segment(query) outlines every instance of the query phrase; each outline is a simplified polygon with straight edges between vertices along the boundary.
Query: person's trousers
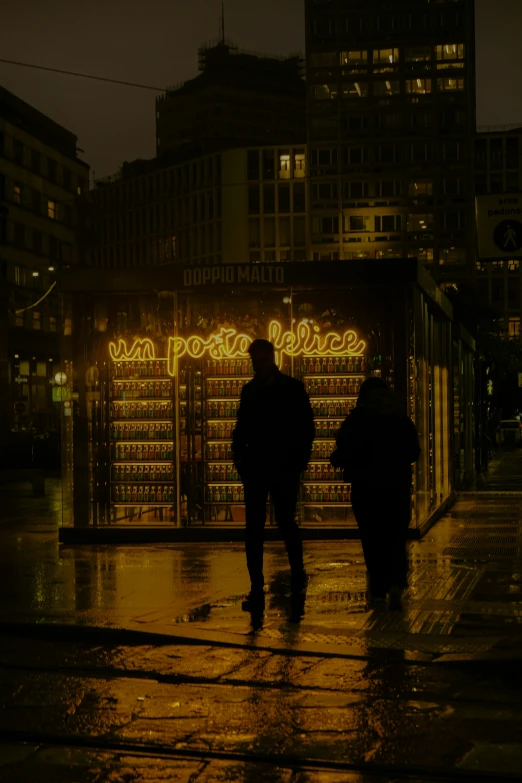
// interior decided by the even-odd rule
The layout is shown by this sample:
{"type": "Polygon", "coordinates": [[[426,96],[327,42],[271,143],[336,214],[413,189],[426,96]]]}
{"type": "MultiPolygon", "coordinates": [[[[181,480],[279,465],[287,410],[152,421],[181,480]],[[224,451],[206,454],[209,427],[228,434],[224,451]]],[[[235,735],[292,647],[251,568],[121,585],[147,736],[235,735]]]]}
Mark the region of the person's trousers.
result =
{"type": "Polygon", "coordinates": [[[411,510],[411,487],[405,486],[396,488],[382,488],[352,487],[351,498],[353,511],[359,528],[364,557],[369,577],[369,586],[373,596],[384,596],[393,585],[402,589],[407,587],[408,561],[406,546],[411,510]]]}
{"type": "Polygon", "coordinates": [[[266,475],[256,473],[244,479],[246,522],[245,545],[247,564],[253,590],[260,589],[264,586],[263,560],[264,531],[266,519],[266,506],[269,493],[273,504],[276,521],[284,539],[292,576],[297,579],[303,572],[303,556],[301,536],[295,519],[300,477],[298,473],[282,473],[275,475],[266,475]]]}

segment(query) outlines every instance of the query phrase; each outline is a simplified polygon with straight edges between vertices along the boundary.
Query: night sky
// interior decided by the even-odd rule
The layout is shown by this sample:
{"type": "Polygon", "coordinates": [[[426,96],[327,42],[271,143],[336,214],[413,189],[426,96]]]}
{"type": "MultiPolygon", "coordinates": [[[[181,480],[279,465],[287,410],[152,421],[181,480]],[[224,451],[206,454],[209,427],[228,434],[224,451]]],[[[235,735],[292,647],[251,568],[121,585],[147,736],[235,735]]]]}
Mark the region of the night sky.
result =
{"type": "MultiPolygon", "coordinates": [[[[90,0],[23,0],[8,2],[3,0],[0,30],[1,57],[163,87],[180,82],[197,74],[197,49],[203,43],[217,39],[219,32],[220,0],[90,0]]],[[[115,172],[123,160],[153,156],[155,151],[154,93],[146,91],[0,64],[0,84],[13,92],[75,133],[97,178],[115,172]]],[[[522,68],[522,49],[519,42],[522,13],[522,0],[477,0],[477,37],[478,125],[522,122],[522,92],[518,78],[522,68]]],[[[225,0],[226,36],[245,49],[276,54],[304,51],[304,0],[225,0]]]]}

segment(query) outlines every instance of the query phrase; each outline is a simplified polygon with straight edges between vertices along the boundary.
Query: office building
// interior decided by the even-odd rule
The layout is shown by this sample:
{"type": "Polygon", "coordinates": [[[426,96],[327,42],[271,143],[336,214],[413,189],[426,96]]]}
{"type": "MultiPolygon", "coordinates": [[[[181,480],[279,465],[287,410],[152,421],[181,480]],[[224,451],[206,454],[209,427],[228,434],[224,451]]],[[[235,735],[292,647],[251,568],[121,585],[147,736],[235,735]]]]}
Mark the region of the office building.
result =
{"type": "Polygon", "coordinates": [[[5,89],[0,88],[0,262],[1,266],[0,337],[0,438],[8,431],[45,430],[59,421],[59,404],[53,402],[52,394],[55,375],[60,369],[60,310],[58,296],[52,287],[61,267],[73,265],[76,259],[75,198],[88,188],[89,167],[77,157],[76,136],[5,89]]]}
{"type": "Polygon", "coordinates": [[[326,2],[306,0],[306,60],[308,95],[308,136],[310,171],[311,252],[313,260],[343,260],[416,256],[426,263],[436,279],[457,281],[474,275],[475,258],[474,245],[473,137],[475,126],[474,0],[435,2],[427,0],[341,0],[326,2]]]}
{"type": "Polygon", "coordinates": [[[216,150],[242,146],[285,144],[303,144],[306,136],[306,89],[303,77],[304,63],[299,55],[282,58],[261,56],[245,52],[222,40],[216,44],[203,47],[199,50],[199,75],[178,86],[169,88],[156,101],[156,153],[158,157],[186,150],[198,155],[212,152],[216,150]]]}
{"type": "MultiPolygon", "coordinates": [[[[479,129],[475,139],[474,152],[475,174],[475,184],[477,196],[500,194],[520,194],[520,184],[522,156],[522,126],[499,126],[479,129]]],[[[519,258],[488,261],[476,261],[476,287],[478,299],[482,306],[488,306],[492,313],[502,318],[505,335],[512,339],[521,340],[522,295],[522,279],[519,258]]]]}
{"type": "Polygon", "coordinates": [[[306,146],[251,147],[227,150],[189,160],[180,159],[175,165],[163,166],[163,158],[125,164],[118,175],[109,181],[99,181],[82,202],[90,227],[87,234],[85,264],[112,269],[170,263],[193,265],[229,264],[250,262],[275,262],[306,259],[307,237],[306,146]]]}

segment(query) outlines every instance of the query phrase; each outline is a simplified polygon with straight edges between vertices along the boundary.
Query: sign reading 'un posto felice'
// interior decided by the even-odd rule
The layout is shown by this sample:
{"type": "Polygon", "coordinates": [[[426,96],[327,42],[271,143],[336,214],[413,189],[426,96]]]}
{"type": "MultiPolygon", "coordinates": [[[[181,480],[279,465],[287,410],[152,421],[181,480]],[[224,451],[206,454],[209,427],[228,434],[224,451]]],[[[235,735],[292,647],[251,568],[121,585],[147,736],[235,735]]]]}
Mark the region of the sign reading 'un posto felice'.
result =
{"type": "Polygon", "coordinates": [[[197,267],[185,269],[183,273],[183,287],[193,287],[224,284],[229,285],[270,284],[285,284],[285,269],[283,265],[274,266],[262,264],[258,265],[229,265],[213,267],[197,267]]]}
{"type": "Polygon", "coordinates": [[[499,194],[477,197],[476,202],[478,246],[478,257],[483,260],[492,260],[502,258],[522,257],[522,196],[518,194],[499,194]]]}

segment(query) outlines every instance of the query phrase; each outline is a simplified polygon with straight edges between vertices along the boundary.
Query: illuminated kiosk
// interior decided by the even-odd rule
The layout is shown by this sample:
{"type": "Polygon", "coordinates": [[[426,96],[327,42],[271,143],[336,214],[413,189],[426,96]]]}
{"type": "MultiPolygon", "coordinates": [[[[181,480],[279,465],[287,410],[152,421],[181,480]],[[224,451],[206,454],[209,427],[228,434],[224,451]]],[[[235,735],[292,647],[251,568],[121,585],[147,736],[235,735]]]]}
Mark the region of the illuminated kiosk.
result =
{"type": "Polygon", "coordinates": [[[272,340],[280,369],[304,381],[314,410],[316,434],[311,461],[301,483],[297,517],[304,528],[356,530],[350,504],[350,489],[328,462],[338,428],[356,401],[360,384],[371,374],[385,378],[392,385],[404,411],[414,418],[421,440],[422,456],[416,468],[412,504],[412,530],[419,534],[450,501],[456,485],[473,477],[472,437],[473,341],[454,326],[450,304],[422,267],[412,260],[387,262],[257,265],[186,268],[166,267],[124,271],[86,270],[64,273],[63,290],[65,316],[64,357],[70,401],[63,409],[64,501],[62,540],[89,540],[89,532],[126,531],[142,540],[175,539],[176,531],[202,538],[214,527],[240,528],[244,522],[243,488],[232,462],[231,439],[242,387],[252,377],[248,348],[255,337],[272,340]]]}

